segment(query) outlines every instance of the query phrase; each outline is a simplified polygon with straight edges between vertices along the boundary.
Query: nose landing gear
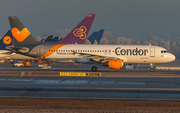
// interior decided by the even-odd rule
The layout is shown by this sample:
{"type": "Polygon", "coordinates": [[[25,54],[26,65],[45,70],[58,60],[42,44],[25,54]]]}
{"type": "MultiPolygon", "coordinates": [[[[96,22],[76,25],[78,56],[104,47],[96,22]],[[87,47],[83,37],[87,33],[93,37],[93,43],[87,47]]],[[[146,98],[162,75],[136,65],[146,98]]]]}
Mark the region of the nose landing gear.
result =
{"type": "Polygon", "coordinates": [[[151,62],[150,67],[150,72],[154,72],[153,64],[151,62]]]}

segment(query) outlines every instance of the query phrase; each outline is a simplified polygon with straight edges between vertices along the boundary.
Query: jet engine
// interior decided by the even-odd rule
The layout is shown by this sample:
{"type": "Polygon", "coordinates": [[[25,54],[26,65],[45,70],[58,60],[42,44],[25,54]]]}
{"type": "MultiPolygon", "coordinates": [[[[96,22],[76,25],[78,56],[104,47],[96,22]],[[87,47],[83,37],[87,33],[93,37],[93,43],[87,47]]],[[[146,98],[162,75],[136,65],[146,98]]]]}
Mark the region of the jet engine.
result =
{"type": "Polygon", "coordinates": [[[122,69],[123,67],[123,63],[124,65],[123,60],[119,59],[110,59],[104,64],[101,65],[106,66],[112,69],[122,69]]]}

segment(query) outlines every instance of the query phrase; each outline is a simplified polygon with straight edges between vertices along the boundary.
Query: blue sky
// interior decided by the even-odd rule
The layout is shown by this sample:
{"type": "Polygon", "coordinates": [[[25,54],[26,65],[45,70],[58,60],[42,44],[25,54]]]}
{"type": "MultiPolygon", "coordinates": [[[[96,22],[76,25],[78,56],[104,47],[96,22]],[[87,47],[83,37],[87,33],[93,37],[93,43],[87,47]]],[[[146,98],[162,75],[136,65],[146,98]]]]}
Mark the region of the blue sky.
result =
{"type": "Polygon", "coordinates": [[[180,5],[180,0],[0,0],[0,36],[3,36],[10,28],[8,20],[8,16],[17,16],[23,23],[31,32],[35,37],[42,36],[43,32],[46,31],[53,32],[57,29],[61,29],[63,30],[68,29],[72,30],[87,14],[92,13],[96,14],[96,16],[92,26],[90,32],[97,31],[100,29],[105,29],[105,31],[111,32],[114,37],[119,37],[123,36],[129,38],[135,37],[145,39],[151,34],[153,34],[160,38],[171,40],[180,40],[180,14],[180,10],[179,3],[180,5]]]}

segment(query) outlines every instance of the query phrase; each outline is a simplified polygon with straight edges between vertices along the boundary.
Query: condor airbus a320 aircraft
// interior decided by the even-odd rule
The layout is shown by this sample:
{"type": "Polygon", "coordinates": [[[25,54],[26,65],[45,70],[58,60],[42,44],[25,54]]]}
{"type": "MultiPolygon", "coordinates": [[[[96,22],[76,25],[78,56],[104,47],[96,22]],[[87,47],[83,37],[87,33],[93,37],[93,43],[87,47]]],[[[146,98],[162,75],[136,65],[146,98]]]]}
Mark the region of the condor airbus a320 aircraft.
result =
{"type": "MultiPolygon", "coordinates": [[[[164,63],[171,62],[175,60],[175,56],[167,51],[167,50],[161,47],[148,45],[89,45],[67,44],[54,44],[44,45],[36,41],[35,39],[28,30],[19,20],[17,17],[9,17],[12,35],[14,36],[15,40],[14,39],[15,45],[14,47],[10,47],[12,51],[14,51],[17,53],[43,60],[47,60],[61,62],[73,62],[89,64],[100,64],[104,66],[107,66],[112,69],[122,69],[124,63],[145,64],[150,64],[151,68],[150,67],[150,71],[154,71],[153,66],[153,64],[160,63],[164,63]]],[[[81,28],[86,29],[86,27],[80,26],[79,25],[79,29],[75,29],[72,34],[79,38],[83,38],[81,34],[85,33],[86,30],[81,30],[81,28]]],[[[93,65],[92,70],[93,71],[97,71],[97,67],[93,65]]]]}

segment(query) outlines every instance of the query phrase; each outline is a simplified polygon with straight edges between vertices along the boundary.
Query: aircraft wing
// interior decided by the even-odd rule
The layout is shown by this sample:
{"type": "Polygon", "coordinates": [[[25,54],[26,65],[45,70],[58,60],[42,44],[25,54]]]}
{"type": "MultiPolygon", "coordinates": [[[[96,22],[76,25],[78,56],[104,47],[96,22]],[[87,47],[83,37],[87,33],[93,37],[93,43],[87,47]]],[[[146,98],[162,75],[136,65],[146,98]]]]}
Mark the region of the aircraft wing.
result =
{"type": "MultiPolygon", "coordinates": [[[[82,57],[85,58],[93,60],[96,62],[101,63],[105,62],[109,59],[119,59],[121,58],[114,57],[110,57],[106,56],[96,55],[84,53],[80,53],[74,52],[74,54],[77,54],[82,57]]],[[[122,59],[123,59],[123,58],[122,57],[122,59]]]]}

